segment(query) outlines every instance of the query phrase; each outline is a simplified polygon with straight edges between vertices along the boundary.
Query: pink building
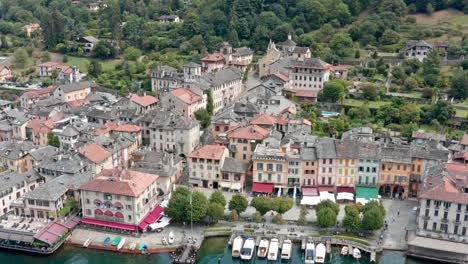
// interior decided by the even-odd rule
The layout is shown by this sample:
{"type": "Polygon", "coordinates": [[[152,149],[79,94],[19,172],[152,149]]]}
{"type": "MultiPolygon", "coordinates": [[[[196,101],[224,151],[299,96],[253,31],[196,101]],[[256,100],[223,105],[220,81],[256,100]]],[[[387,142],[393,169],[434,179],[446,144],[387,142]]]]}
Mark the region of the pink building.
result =
{"type": "Polygon", "coordinates": [[[226,63],[225,58],[223,55],[219,54],[211,54],[201,59],[202,65],[202,73],[205,74],[212,72],[218,71],[224,67],[226,63]]]}

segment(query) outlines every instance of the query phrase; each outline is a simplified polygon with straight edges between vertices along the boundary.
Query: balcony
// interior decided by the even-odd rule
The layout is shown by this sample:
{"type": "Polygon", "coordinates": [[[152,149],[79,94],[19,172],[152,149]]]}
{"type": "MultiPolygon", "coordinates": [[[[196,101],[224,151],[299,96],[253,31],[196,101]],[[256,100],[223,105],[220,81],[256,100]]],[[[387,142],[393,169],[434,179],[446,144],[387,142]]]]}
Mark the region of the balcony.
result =
{"type": "Polygon", "coordinates": [[[440,220],[442,221],[440,222],[447,223],[449,222],[448,218],[444,218],[440,220]]]}

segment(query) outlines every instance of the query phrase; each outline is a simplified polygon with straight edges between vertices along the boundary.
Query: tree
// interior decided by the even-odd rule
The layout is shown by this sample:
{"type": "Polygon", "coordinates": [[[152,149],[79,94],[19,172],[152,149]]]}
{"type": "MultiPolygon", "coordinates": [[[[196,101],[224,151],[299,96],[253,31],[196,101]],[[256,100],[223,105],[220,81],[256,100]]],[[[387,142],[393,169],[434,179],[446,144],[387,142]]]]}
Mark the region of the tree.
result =
{"type": "Polygon", "coordinates": [[[236,210],[236,212],[240,214],[246,210],[248,206],[248,201],[246,197],[244,195],[240,194],[235,194],[231,199],[229,203],[229,210],[236,210]]]}
{"type": "Polygon", "coordinates": [[[50,131],[47,135],[48,141],[48,145],[59,148],[60,146],[60,142],[59,137],[55,135],[51,132],[50,131]]]}
{"type": "Polygon", "coordinates": [[[378,9],[379,12],[382,13],[387,12],[391,12],[395,14],[396,16],[401,17],[405,16],[405,15],[407,11],[405,2],[402,0],[383,0],[380,5],[378,9]]]}
{"type": "Polygon", "coordinates": [[[276,198],[275,200],[277,204],[275,207],[276,207],[276,211],[280,214],[283,214],[288,211],[293,207],[294,203],[293,199],[288,197],[286,198],[276,198]]]}
{"type": "Polygon", "coordinates": [[[332,201],[327,199],[327,200],[322,201],[318,204],[317,204],[316,208],[316,212],[318,212],[323,209],[325,208],[329,208],[336,214],[338,214],[340,210],[338,204],[332,201]]]}
{"type": "Polygon", "coordinates": [[[324,208],[320,210],[319,210],[317,214],[317,225],[324,228],[335,226],[337,221],[337,216],[333,210],[334,209],[328,208],[324,208]]]}
{"type": "Polygon", "coordinates": [[[384,224],[384,217],[381,212],[377,207],[374,207],[370,209],[365,211],[362,221],[362,225],[364,229],[365,228],[369,230],[376,230],[382,228],[384,224]]]}
{"type": "Polygon", "coordinates": [[[420,109],[418,105],[413,103],[410,103],[405,105],[401,108],[400,119],[400,123],[403,124],[413,123],[418,124],[420,121],[420,109]]]}
{"type": "Polygon", "coordinates": [[[207,215],[208,207],[209,205],[208,200],[204,194],[200,192],[192,192],[187,188],[183,187],[179,187],[173,193],[169,201],[168,206],[165,211],[174,221],[179,222],[186,223],[190,222],[192,217],[193,222],[199,222],[203,220],[207,215]]]}
{"type": "Polygon", "coordinates": [[[9,48],[9,45],[7,39],[5,35],[1,35],[0,40],[1,44],[0,46],[0,50],[5,50],[9,48]]]}
{"type": "Polygon", "coordinates": [[[351,208],[347,210],[345,210],[346,212],[345,216],[343,220],[343,226],[347,229],[351,231],[356,231],[360,229],[361,225],[361,219],[360,219],[358,210],[355,208],[351,208]]]}
{"type": "Polygon", "coordinates": [[[261,213],[260,214],[257,210],[252,216],[252,220],[257,223],[261,223],[263,219],[261,213]]]}
{"type": "Polygon", "coordinates": [[[402,125],[401,135],[409,140],[413,139],[412,138],[412,135],[413,131],[417,130],[417,126],[413,123],[406,124],[406,123],[402,125]]]}
{"type": "Polygon", "coordinates": [[[349,34],[345,33],[338,33],[334,35],[330,41],[329,46],[334,53],[335,54],[341,57],[343,57],[347,55],[346,51],[350,48],[352,48],[353,44],[352,40],[349,34]]]}
{"type": "Polygon", "coordinates": [[[230,221],[233,222],[237,221],[239,220],[239,216],[236,210],[232,210],[229,216],[230,221]]]}
{"type": "Polygon", "coordinates": [[[454,73],[451,84],[449,94],[454,98],[458,100],[463,100],[468,97],[468,70],[459,70],[454,73]]]}
{"type": "Polygon", "coordinates": [[[299,225],[303,226],[307,224],[307,218],[308,210],[306,206],[302,204],[299,217],[296,223],[298,225],[299,225]]]}
{"type": "Polygon", "coordinates": [[[256,209],[262,216],[264,215],[271,210],[273,210],[275,206],[275,202],[272,198],[268,197],[256,197],[251,201],[250,205],[256,209]]]}
{"type": "Polygon", "coordinates": [[[377,86],[372,84],[363,84],[362,88],[361,86],[361,91],[362,89],[364,99],[368,100],[373,101],[377,100],[379,95],[379,90],[377,86]]]}
{"type": "Polygon", "coordinates": [[[224,208],[227,203],[224,195],[221,191],[217,190],[211,194],[210,199],[209,198],[210,203],[217,203],[223,206],[224,208]]]}
{"type": "Polygon", "coordinates": [[[212,93],[211,90],[208,93],[207,100],[207,104],[206,109],[209,114],[209,115],[213,115],[214,106],[212,93]]]}
{"type": "Polygon", "coordinates": [[[431,3],[428,3],[426,7],[426,12],[429,16],[433,16],[432,15],[434,11],[434,9],[431,3]]]}
{"type": "Polygon", "coordinates": [[[133,47],[129,47],[124,50],[124,55],[125,59],[129,60],[130,61],[136,61],[141,55],[141,51],[138,49],[133,47]]]}
{"type": "Polygon", "coordinates": [[[284,224],[285,224],[285,220],[283,218],[281,214],[277,214],[273,217],[272,222],[279,225],[284,224]]]}
{"type": "Polygon", "coordinates": [[[377,208],[380,212],[382,216],[385,216],[386,212],[385,211],[385,207],[380,202],[376,200],[373,200],[369,202],[363,207],[362,211],[365,212],[369,211],[374,208],[377,208]]]}
{"type": "Polygon", "coordinates": [[[51,60],[51,58],[49,52],[45,51],[47,52],[42,53],[41,60],[43,62],[47,62],[51,60]]]}
{"type": "Polygon", "coordinates": [[[203,109],[198,109],[194,114],[196,120],[200,121],[202,128],[206,128],[210,125],[211,121],[211,118],[207,110],[203,109]]]}
{"type": "Polygon", "coordinates": [[[381,44],[386,45],[390,45],[398,43],[400,40],[400,36],[396,31],[389,29],[387,29],[382,35],[380,39],[381,44]]]}
{"type": "Polygon", "coordinates": [[[408,92],[413,90],[418,87],[418,82],[412,77],[407,77],[404,82],[404,86],[403,86],[406,91],[408,91],[408,92]]]}
{"type": "Polygon", "coordinates": [[[23,68],[28,65],[27,64],[29,59],[27,58],[29,57],[27,51],[23,48],[18,48],[14,53],[15,60],[15,64],[20,68],[23,68]]]}
{"type": "Polygon", "coordinates": [[[88,73],[90,76],[97,77],[101,74],[102,70],[102,65],[98,61],[94,59],[95,60],[91,60],[90,64],[88,66],[88,73]]]}
{"type": "Polygon", "coordinates": [[[340,100],[344,97],[345,93],[345,85],[343,80],[332,80],[326,83],[325,82],[324,88],[322,92],[320,97],[323,101],[336,102],[340,100]]]}
{"type": "Polygon", "coordinates": [[[210,202],[208,207],[207,214],[211,221],[216,221],[222,219],[224,215],[224,206],[218,203],[214,202],[210,202]]]}
{"type": "Polygon", "coordinates": [[[94,57],[102,59],[111,59],[116,57],[117,53],[117,51],[115,47],[110,42],[106,41],[99,41],[94,47],[92,53],[94,57]]]}

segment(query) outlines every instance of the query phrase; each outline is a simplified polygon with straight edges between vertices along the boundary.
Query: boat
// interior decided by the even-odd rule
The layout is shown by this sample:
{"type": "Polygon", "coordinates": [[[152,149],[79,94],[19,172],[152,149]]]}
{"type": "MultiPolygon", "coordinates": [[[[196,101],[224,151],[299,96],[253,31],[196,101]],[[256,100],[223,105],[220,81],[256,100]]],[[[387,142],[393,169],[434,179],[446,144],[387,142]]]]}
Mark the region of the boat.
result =
{"type": "Polygon", "coordinates": [[[170,232],[169,233],[169,239],[168,240],[169,244],[173,244],[174,242],[174,235],[172,231],[170,232]]]}
{"type": "Polygon", "coordinates": [[[129,248],[130,252],[131,251],[135,250],[136,246],[136,244],[137,243],[134,242],[130,243],[129,248]]]}
{"type": "Polygon", "coordinates": [[[341,250],[341,255],[348,255],[348,247],[347,246],[343,246],[341,250]]]}
{"type": "Polygon", "coordinates": [[[243,260],[251,260],[254,252],[255,245],[255,241],[253,238],[249,238],[245,240],[243,247],[241,251],[240,258],[243,260]]]}
{"type": "Polygon", "coordinates": [[[126,239],[127,238],[124,238],[118,243],[117,248],[119,250],[125,245],[126,239]]]}
{"type": "Polygon", "coordinates": [[[239,256],[240,258],[240,253],[242,248],[243,242],[243,238],[241,236],[238,236],[234,239],[233,243],[232,250],[232,257],[238,258],[239,256]]]}
{"type": "Polygon", "coordinates": [[[139,248],[139,250],[143,253],[141,254],[146,254],[146,253],[148,249],[146,244],[142,244],[139,248]]]}
{"type": "Polygon", "coordinates": [[[122,237],[118,236],[112,241],[111,245],[114,246],[116,246],[120,243],[121,239],[121,238],[122,237]]]}
{"type": "Polygon", "coordinates": [[[361,253],[359,249],[358,248],[354,248],[353,251],[353,257],[357,259],[360,259],[361,257],[361,253]]]}
{"type": "Polygon", "coordinates": [[[83,246],[86,247],[88,247],[89,246],[91,242],[91,238],[89,238],[84,242],[83,246]]]}
{"type": "Polygon", "coordinates": [[[269,260],[276,261],[278,256],[278,251],[279,243],[278,239],[274,238],[272,238],[270,243],[270,247],[269,247],[267,259],[269,260]]]}
{"type": "Polygon", "coordinates": [[[166,237],[163,237],[162,239],[162,243],[163,245],[167,245],[168,243],[166,237]]]}
{"type": "Polygon", "coordinates": [[[265,258],[266,257],[269,246],[269,240],[267,239],[262,239],[259,244],[258,250],[257,252],[257,256],[261,258],[265,258]]]}
{"type": "Polygon", "coordinates": [[[102,244],[104,246],[108,246],[110,244],[111,240],[111,238],[110,237],[106,237],[102,244]]]}
{"type": "Polygon", "coordinates": [[[292,241],[288,239],[283,241],[281,253],[281,259],[284,260],[290,260],[291,256],[292,246],[292,241]]]}
{"type": "Polygon", "coordinates": [[[305,255],[304,262],[306,264],[314,264],[315,252],[315,246],[313,241],[308,241],[306,245],[305,251],[305,255]]]}
{"type": "Polygon", "coordinates": [[[316,247],[315,252],[315,263],[324,263],[325,261],[326,252],[326,248],[324,244],[323,243],[319,243],[316,247]]]}

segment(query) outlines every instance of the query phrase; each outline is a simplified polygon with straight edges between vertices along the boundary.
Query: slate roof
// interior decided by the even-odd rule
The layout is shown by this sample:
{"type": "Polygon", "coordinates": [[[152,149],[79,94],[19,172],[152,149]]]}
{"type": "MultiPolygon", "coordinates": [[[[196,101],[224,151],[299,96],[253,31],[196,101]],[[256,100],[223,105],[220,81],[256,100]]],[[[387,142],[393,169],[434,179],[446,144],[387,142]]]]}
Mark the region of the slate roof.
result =
{"type": "Polygon", "coordinates": [[[411,151],[409,147],[407,146],[403,146],[400,145],[396,146],[385,146],[381,148],[382,157],[382,161],[384,162],[401,163],[411,164],[412,160],[411,159],[411,151]]]}
{"type": "Polygon", "coordinates": [[[230,157],[226,157],[224,161],[223,168],[222,166],[221,171],[241,174],[246,173],[246,172],[248,168],[248,164],[246,164],[242,162],[230,157]]]}
{"type": "Polygon", "coordinates": [[[86,182],[92,178],[92,173],[80,173],[82,174],[71,175],[65,174],[46,182],[35,189],[25,194],[24,197],[28,199],[42,200],[51,201],[55,201],[57,200],[70,189],[77,190],[82,184],[86,182]]]}
{"type": "Polygon", "coordinates": [[[98,43],[99,41],[100,40],[92,36],[85,36],[81,38],[87,41],[87,42],[94,43],[98,43]]]}
{"type": "Polygon", "coordinates": [[[243,47],[239,48],[235,48],[234,51],[234,55],[243,56],[248,56],[253,54],[254,52],[250,48],[246,47],[243,47]]]}
{"type": "Polygon", "coordinates": [[[134,163],[131,168],[133,170],[145,172],[154,173],[160,176],[165,177],[171,177],[177,174],[179,170],[178,164],[180,163],[181,159],[179,156],[169,154],[164,151],[157,151],[137,150],[132,155],[132,162],[134,163]]]}
{"type": "Polygon", "coordinates": [[[307,161],[313,161],[317,160],[316,150],[317,149],[313,148],[305,147],[307,148],[302,148],[301,153],[302,158],[307,161]]]}
{"type": "Polygon", "coordinates": [[[2,193],[7,192],[12,188],[18,185],[20,185],[24,182],[29,183],[36,181],[42,178],[40,175],[33,171],[29,171],[24,173],[10,172],[4,172],[0,174],[0,197],[3,197],[2,193]]]}
{"type": "Polygon", "coordinates": [[[412,131],[412,138],[420,139],[424,139],[440,141],[446,141],[446,135],[442,134],[429,133],[422,130],[412,131]]]}
{"type": "Polygon", "coordinates": [[[234,105],[234,112],[238,113],[247,114],[258,114],[259,112],[259,110],[257,106],[253,103],[249,101],[239,101],[241,102],[236,102],[234,105]]]}
{"type": "MultiPolygon", "coordinates": [[[[227,68],[217,71],[218,72],[213,72],[201,77],[201,81],[207,84],[209,85],[207,86],[213,87],[221,85],[225,83],[237,80],[242,80],[243,76],[243,74],[241,70],[235,68],[229,67],[231,68],[227,68]]],[[[202,82],[202,86],[203,88],[203,84],[202,82]]]]}
{"type": "Polygon", "coordinates": [[[413,40],[409,40],[406,45],[406,49],[412,49],[414,47],[419,46],[423,46],[427,47],[432,48],[432,45],[427,42],[423,40],[417,40],[419,41],[413,40]]]}
{"type": "Polygon", "coordinates": [[[296,46],[296,42],[295,42],[292,40],[288,38],[286,41],[279,43],[279,45],[283,46],[287,46],[291,47],[296,46]]]}
{"type": "Polygon", "coordinates": [[[293,49],[292,53],[298,53],[303,54],[308,53],[306,52],[310,49],[307,47],[301,47],[297,46],[293,49]]]}
{"type": "Polygon", "coordinates": [[[41,161],[45,158],[55,156],[59,151],[59,149],[55,147],[51,146],[45,146],[31,151],[30,154],[35,161],[41,161]]]}
{"type": "Polygon", "coordinates": [[[331,138],[318,138],[317,141],[316,146],[317,154],[317,158],[321,159],[330,158],[337,158],[337,154],[335,146],[335,140],[331,138]]]}
{"type": "Polygon", "coordinates": [[[95,87],[96,85],[94,81],[85,81],[81,82],[78,82],[66,84],[60,86],[56,89],[61,89],[66,93],[81,90],[83,89],[95,87]]]}
{"type": "Polygon", "coordinates": [[[429,160],[433,160],[446,161],[448,160],[449,152],[446,148],[441,145],[436,143],[437,142],[429,142],[422,144],[418,144],[414,143],[410,145],[411,153],[411,157],[413,158],[417,158],[429,160]]]}
{"type": "Polygon", "coordinates": [[[197,63],[193,62],[189,62],[185,64],[184,63],[183,67],[193,68],[197,68],[202,66],[201,65],[197,63]]]}
{"type": "Polygon", "coordinates": [[[318,58],[305,58],[305,59],[300,61],[298,60],[294,61],[294,62],[292,65],[293,68],[304,68],[323,69],[328,69],[332,66],[331,65],[318,58]]]}
{"type": "Polygon", "coordinates": [[[63,174],[75,174],[80,172],[84,168],[89,164],[77,155],[73,155],[70,153],[60,153],[62,154],[57,154],[53,156],[48,157],[44,157],[35,167],[43,169],[62,173],[63,174]]]}
{"type": "Polygon", "coordinates": [[[3,142],[0,146],[0,157],[10,160],[17,160],[22,158],[30,152],[30,151],[35,149],[36,147],[32,141],[24,141],[20,142],[3,142]]]}

